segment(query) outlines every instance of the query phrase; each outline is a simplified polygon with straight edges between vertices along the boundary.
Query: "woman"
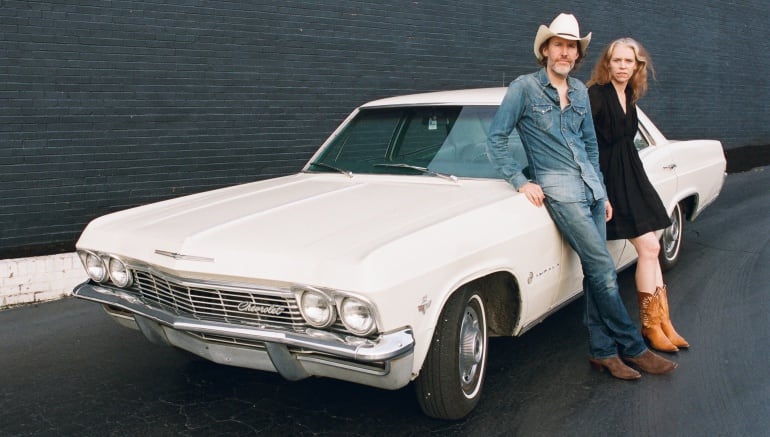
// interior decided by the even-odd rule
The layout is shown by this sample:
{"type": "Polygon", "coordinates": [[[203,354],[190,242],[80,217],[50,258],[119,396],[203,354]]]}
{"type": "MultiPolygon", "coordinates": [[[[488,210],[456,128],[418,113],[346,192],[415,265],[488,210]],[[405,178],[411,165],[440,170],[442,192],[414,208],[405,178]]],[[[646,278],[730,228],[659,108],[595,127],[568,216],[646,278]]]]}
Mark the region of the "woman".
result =
{"type": "Polygon", "coordinates": [[[590,100],[600,153],[600,164],[613,213],[612,219],[607,224],[607,239],[629,239],[638,253],[638,258],[635,276],[643,336],[647,338],[653,348],[661,351],[674,352],[689,346],[688,342],[676,332],[669,318],[666,287],[664,283],[658,256],[661,247],[654,231],[670,226],[671,222],[663,204],[648,179],[633,141],[638,128],[636,103],[647,91],[647,71],[654,72],[649,56],[641,44],[630,38],[622,38],[613,42],[604,50],[588,82],[590,100]]]}

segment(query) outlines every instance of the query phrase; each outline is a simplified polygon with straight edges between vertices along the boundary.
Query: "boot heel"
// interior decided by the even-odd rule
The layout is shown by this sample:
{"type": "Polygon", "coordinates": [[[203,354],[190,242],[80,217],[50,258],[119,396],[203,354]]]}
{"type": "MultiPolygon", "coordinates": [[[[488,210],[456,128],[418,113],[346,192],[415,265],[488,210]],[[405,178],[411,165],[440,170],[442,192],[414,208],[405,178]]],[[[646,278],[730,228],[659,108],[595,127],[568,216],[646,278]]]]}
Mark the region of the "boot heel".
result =
{"type": "Polygon", "coordinates": [[[601,364],[598,362],[589,359],[589,363],[593,369],[603,373],[605,371],[605,367],[601,364]]]}

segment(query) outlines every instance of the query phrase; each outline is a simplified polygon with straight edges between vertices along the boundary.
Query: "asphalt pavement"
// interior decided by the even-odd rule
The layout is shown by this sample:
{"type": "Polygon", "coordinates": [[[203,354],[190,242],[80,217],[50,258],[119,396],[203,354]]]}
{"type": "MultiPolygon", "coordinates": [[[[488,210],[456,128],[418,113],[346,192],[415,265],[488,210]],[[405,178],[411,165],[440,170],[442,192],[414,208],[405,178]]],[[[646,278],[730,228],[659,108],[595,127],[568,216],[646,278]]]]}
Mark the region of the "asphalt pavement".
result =
{"type": "MultiPolygon", "coordinates": [[[[592,370],[587,361],[586,333],[581,321],[582,297],[519,338],[497,338],[490,341],[489,369],[482,400],[470,417],[458,422],[435,421],[421,414],[411,386],[397,391],[386,391],[328,379],[288,382],[273,374],[217,365],[146,341],[139,333],[118,326],[94,304],[70,298],[54,302],[0,311],[0,436],[221,436],[277,435],[354,436],[370,435],[571,436],[616,435],[651,436],[770,436],[770,268],[770,166],[729,175],[721,196],[694,222],[685,224],[684,254],[678,266],[666,275],[672,316],[678,331],[692,344],[691,349],[668,355],[680,364],[674,374],[644,377],[629,383],[592,370]]],[[[637,310],[632,267],[619,275],[623,298],[632,316],[637,310]]]]}

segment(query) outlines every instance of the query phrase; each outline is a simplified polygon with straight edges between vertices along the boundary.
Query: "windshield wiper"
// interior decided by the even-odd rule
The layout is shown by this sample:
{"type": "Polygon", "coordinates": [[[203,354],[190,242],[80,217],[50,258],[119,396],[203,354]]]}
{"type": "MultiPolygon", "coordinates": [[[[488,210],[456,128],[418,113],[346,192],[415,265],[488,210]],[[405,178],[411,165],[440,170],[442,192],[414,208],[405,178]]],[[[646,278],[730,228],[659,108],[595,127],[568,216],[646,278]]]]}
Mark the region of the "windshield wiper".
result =
{"type": "Polygon", "coordinates": [[[321,162],[314,162],[310,164],[312,165],[310,166],[317,166],[333,170],[343,174],[351,178],[353,177],[353,173],[349,171],[341,169],[331,165],[321,162]]]}
{"type": "Polygon", "coordinates": [[[386,167],[403,168],[407,168],[415,170],[434,176],[455,182],[459,179],[453,175],[449,175],[433,171],[427,168],[409,164],[401,163],[381,163],[379,164],[374,164],[375,167],[386,167]]]}

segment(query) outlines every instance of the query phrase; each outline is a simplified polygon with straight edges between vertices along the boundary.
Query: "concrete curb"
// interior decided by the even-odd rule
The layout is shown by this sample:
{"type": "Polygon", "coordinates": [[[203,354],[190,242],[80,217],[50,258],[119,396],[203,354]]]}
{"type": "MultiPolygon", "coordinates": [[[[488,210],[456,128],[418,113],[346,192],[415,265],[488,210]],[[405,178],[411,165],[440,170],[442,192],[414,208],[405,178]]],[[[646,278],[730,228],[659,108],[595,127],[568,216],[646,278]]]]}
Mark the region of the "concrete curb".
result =
{"type": "Polygon", "coordinates": [[[70,295],[73,288],[78,284],[86,280],[87,276],[77,255],[73,252],[68,253],[45,256],[0,260],[0,309],[18,305],[36,303],[59,299],[70,295]]]}

